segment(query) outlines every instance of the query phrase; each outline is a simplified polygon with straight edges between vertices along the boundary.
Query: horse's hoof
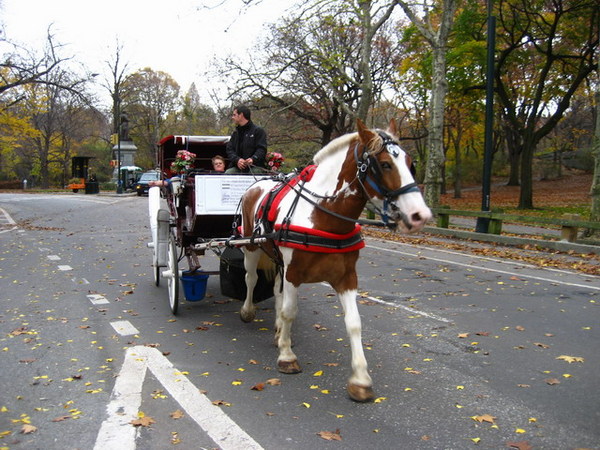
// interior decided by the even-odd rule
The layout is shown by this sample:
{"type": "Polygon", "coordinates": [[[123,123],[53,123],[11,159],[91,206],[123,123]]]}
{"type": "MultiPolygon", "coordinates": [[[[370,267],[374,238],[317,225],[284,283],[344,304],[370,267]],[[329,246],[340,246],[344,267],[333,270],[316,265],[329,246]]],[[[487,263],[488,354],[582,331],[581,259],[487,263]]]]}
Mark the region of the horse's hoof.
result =
{"type": "Polygon", "coordinates": [[[240,312],[240,317],[243,322],[248,323],[254,321],[255,317],[255,312],[253,311],[248,312],[242,309],[240,312]]]}
{"type": "Polygon", "coordinates": [[[364,386],[353,384],[347,384],[347,391],[351,399],[358,402],[369,402],[373,400],[375,396],[374,392],[371,386],[364,386]]]}
{"type": "Polygon", "coordinates": [[[278,361],[278,368],[279,372],[287,374],[294,374],[302,372],[302,370],[297,361],[298,360],[293,360],[295,361],[278,361]]]}

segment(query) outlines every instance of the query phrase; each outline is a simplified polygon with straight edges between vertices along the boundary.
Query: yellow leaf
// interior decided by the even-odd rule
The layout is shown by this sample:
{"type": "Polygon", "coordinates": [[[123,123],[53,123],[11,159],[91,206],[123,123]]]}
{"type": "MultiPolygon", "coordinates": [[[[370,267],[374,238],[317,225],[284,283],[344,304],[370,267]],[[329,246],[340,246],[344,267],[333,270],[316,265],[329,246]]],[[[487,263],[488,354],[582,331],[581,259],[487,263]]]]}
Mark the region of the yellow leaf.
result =
{"type": "Polygon", "coordinates": [[[323,375],[323,371],[321,370],[318,371],[313,374],[314,377],[319,377],[323,375]]]}
{"type": "Polygon", "coordinates": [[[242,383],[242,381],[238,380],[234,380],[231,384],[235,386],[243,384],[242,383]]]}
{"type": "Polygon", "coordinates": [[[319,386],[317,385],[312,385],[311,384],[310,389],[319,389],[319,386]]]}
{"type": "Polygon", "coordinates": [[[528,419],[529,423],[533,423],[537,422],[537,419],[533,417],[532,417],[528,419]]]}
{"type": "Polygon", "coordinates": [[[573,375],[567,373],[562,375],[564,378],[569,378],[573,375]]]}
{"type": "Polygon", "coordinates": [[[388,399],[385,397],[379,397],[374,400],[374,403],[380,403],[388,399]]]}
{"type": "Polygon", "coordinates": [[[329,394],[330,392],[329,390],[325,389],[320,391],[322,392],[320,393],[325,394],[329,394]]]}
{"type": "Polygon", "coordinates": [[[515,431],[516,433],[521,434],[526,433],[526,430],[519,428],[518,427],[515,431]]]}
{"type": "Polygon", "coordinates": [[[312,406],[308,403],[304,402],[303,401],[302,406],[303,406],[308,409],[309,408],[312,406]]]}
{"type": "Polygon", "coordinates": [[[460,390],[464,390],[464,386],[463,385],[459,385],[455,387],[457,388],[455,389],[460,390]]]}
{"type": "Polygon", "coordinates": [[[576,362],[580,362],[582,363],[584,362],[584,358],[583,357],[579,357],[564,355],[562,355],[556,358],[558,360],[562,360],[566,361],[570,363],[576,362]]]}
{"type": "Polygon", "coordinates": [[[471,440],[476,444],[478,444],[479,443],[481,439],[477,437],[478,438],[472,438],[471,440]]]}

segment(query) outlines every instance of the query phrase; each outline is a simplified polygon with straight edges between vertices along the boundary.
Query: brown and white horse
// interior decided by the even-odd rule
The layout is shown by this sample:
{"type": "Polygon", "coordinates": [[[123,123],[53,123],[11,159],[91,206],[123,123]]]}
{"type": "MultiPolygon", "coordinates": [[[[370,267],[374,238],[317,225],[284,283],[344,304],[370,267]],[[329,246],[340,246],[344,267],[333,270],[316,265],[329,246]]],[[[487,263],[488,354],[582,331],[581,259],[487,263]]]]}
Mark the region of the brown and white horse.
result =
{"type": "Polygon", "coordinates": [[[247,291],[247,295],[240,314],[243,321],[248,322],[255,319],[255,307],[252,296],[257,279],[256,271],[262,256],[268,255],[279,264],[274,287],[276,306],[276,343],[279,349],[278,370],[284,373],[299,373],[301,369],[292,350],[291,328],[297,313],[297,290],[304,283],[328,282],[337,293],[345,312],[345,323],[351,346],[352,358],[352,373],[348,381],[347,390],[352,399],[358,401],[371,401],[374,395],[361,340],[361,321],[356,302],[358,280],[356,270],[359,248],[364,246],[357,222],[368,200],[381,213],[384,220],[397,225],[401,232],[409,233],[419,231],[431,217],[431,211],[426,205],[411,172],[411,159],[399,146],[393,137],[396,133],[394,120],[387,132],[368,129],[358,120],[358,131],[335,139],[315,155],[312,169],[303,172],[294,186],[290,182],[280,183],[288,192],[279,200],[270,202],[266,200],[277,187],[278,181],[264,180],[252,186],[244,195],[242,201],[242,224],[243,236],[271,236],[266,244],[250,245],[244,247],[247,291]]]}

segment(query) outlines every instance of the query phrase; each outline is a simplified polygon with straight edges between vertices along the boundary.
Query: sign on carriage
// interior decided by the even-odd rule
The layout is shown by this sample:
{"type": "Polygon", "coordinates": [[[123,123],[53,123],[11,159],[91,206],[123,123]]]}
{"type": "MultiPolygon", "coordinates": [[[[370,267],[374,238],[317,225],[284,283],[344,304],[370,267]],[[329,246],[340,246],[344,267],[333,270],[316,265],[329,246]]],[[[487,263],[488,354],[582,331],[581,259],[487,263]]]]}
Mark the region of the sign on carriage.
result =
{"type": "Polygon", "coordinates": [[[258,180],[266,176],[228,175],[197,175],[195,178],[195,211],[197,215],[211,215],[234,214],[236,213],[240,199],[247,189],[258,180]]]}

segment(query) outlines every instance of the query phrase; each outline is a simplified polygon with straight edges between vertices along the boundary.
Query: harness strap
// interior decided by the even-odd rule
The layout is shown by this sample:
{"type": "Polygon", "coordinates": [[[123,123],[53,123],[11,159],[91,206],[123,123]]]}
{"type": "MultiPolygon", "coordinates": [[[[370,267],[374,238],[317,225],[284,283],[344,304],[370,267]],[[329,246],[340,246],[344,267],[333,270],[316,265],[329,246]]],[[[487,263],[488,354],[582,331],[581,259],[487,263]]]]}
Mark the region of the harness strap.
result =
{"type": "Polygon", "coordinates": [[[352,232],[340,235],[289,224],[275,224],[276,234],[275,241],[278,245],[312,252],[323,253],[345,253],[361,249],[365,246],[361,233],[361,226],[357,224],[352,232]]]}

